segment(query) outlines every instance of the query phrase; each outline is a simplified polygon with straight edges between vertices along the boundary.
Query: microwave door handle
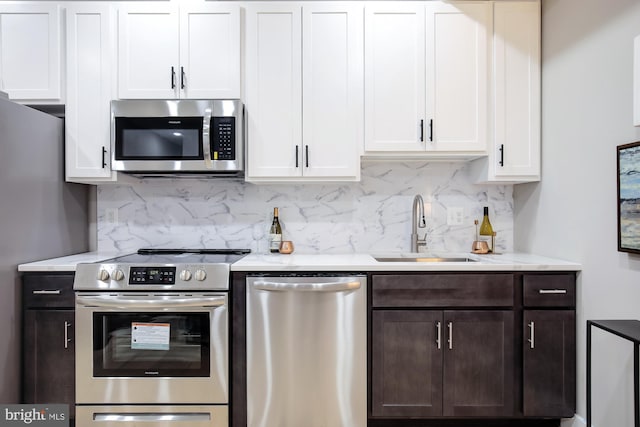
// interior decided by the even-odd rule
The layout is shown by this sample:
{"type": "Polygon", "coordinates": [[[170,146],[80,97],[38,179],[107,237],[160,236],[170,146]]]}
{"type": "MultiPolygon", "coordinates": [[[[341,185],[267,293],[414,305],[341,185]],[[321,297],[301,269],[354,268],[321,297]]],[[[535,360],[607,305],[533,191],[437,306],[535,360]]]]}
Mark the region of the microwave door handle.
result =
{"type": "Polygon", "coordinates": [[[211,125],[211,114],[212,106],[205,114],[203,118],[203,150],[205,165],[206,169],[213,169],[213,165],[211,155],[211,143],[210,139],[211,131],[210,127],[211,125]]]}

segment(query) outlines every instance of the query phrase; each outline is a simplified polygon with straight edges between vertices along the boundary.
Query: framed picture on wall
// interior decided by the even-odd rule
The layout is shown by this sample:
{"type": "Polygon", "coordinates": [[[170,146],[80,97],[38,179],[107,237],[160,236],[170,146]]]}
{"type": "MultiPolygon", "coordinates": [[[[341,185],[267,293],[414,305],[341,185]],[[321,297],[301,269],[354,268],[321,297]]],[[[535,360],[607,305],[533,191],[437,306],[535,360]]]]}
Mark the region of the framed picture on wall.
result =
{"type": "Polygon", "coordinates": [[[640,141],[633,143],[617,146],[617,155],[618,223],[618,250],[622,252],[636,253],[640,254],[640,141]]]}

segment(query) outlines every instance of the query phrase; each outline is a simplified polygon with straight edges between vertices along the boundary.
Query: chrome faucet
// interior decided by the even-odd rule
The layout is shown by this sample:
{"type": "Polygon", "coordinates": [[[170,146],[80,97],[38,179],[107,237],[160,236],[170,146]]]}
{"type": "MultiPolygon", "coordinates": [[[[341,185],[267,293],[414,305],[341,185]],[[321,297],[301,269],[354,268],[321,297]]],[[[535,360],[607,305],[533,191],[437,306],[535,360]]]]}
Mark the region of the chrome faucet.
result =
{"type": "Polygon", "coordinates": [[[420,246],[426,247],[426,232],[424,239],[419,239],[417,232],[417,227],[421,228],[425,228],[426,224],[424,210],[424,200],[420,195],[416,195],[413,200],[412,215],[412,223],[411,246],[411,252],[417,253],[420,246]]]}

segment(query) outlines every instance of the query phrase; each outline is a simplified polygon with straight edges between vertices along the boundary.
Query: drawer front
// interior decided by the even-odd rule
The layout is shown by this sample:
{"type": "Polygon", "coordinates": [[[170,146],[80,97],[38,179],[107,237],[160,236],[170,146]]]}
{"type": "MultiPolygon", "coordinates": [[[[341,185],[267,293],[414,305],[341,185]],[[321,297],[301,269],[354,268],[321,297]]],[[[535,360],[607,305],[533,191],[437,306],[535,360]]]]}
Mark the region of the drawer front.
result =
{"type": "Polygon", "coordinates": [[[514,276],[510,274],[425,274],[411,275],[372,275],[372,301],[373,307],[512,307],[514,302],[514,276]]]}
{"type": "Polygon", "coordinates": [[[523,278],[523,305],[526,307],[575,307],[575,276],[572,274],[526,274],[523,278]]]}
{"type": "Polygon", "coordinates": [[[27,274],[23,276],[23,306],[26,308],[74,308],[75,304],[75,300],[73,288],[74,274],[56,275],[27,274]]]}

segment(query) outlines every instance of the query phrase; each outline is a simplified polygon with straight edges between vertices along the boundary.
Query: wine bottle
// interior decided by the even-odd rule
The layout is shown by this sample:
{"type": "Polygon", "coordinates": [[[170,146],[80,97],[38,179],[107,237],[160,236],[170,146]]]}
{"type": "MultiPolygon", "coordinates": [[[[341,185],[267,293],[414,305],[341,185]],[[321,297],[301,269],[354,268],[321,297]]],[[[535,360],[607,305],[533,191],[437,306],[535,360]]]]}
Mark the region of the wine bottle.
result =
{"type": "Polygon", "coordinates": [[[270,228],[269,237],[269,248],[271,253],[278,253],[282,239],[282,230],[281,225],[279,221],[279,214],[278,209],[276,206],[274,209],[273,220],[270,228]]]}
{"type": "Polygon", "coordinates": [[[491,244],[493,233],[493,229],[490,220],[489,221],[488,207],[484,207],[483,218],[480,228],[479,232],[481,240],[486,241],[489,246],[489,251],[492,252],[493,248],[492,249],[491,244]]]}

